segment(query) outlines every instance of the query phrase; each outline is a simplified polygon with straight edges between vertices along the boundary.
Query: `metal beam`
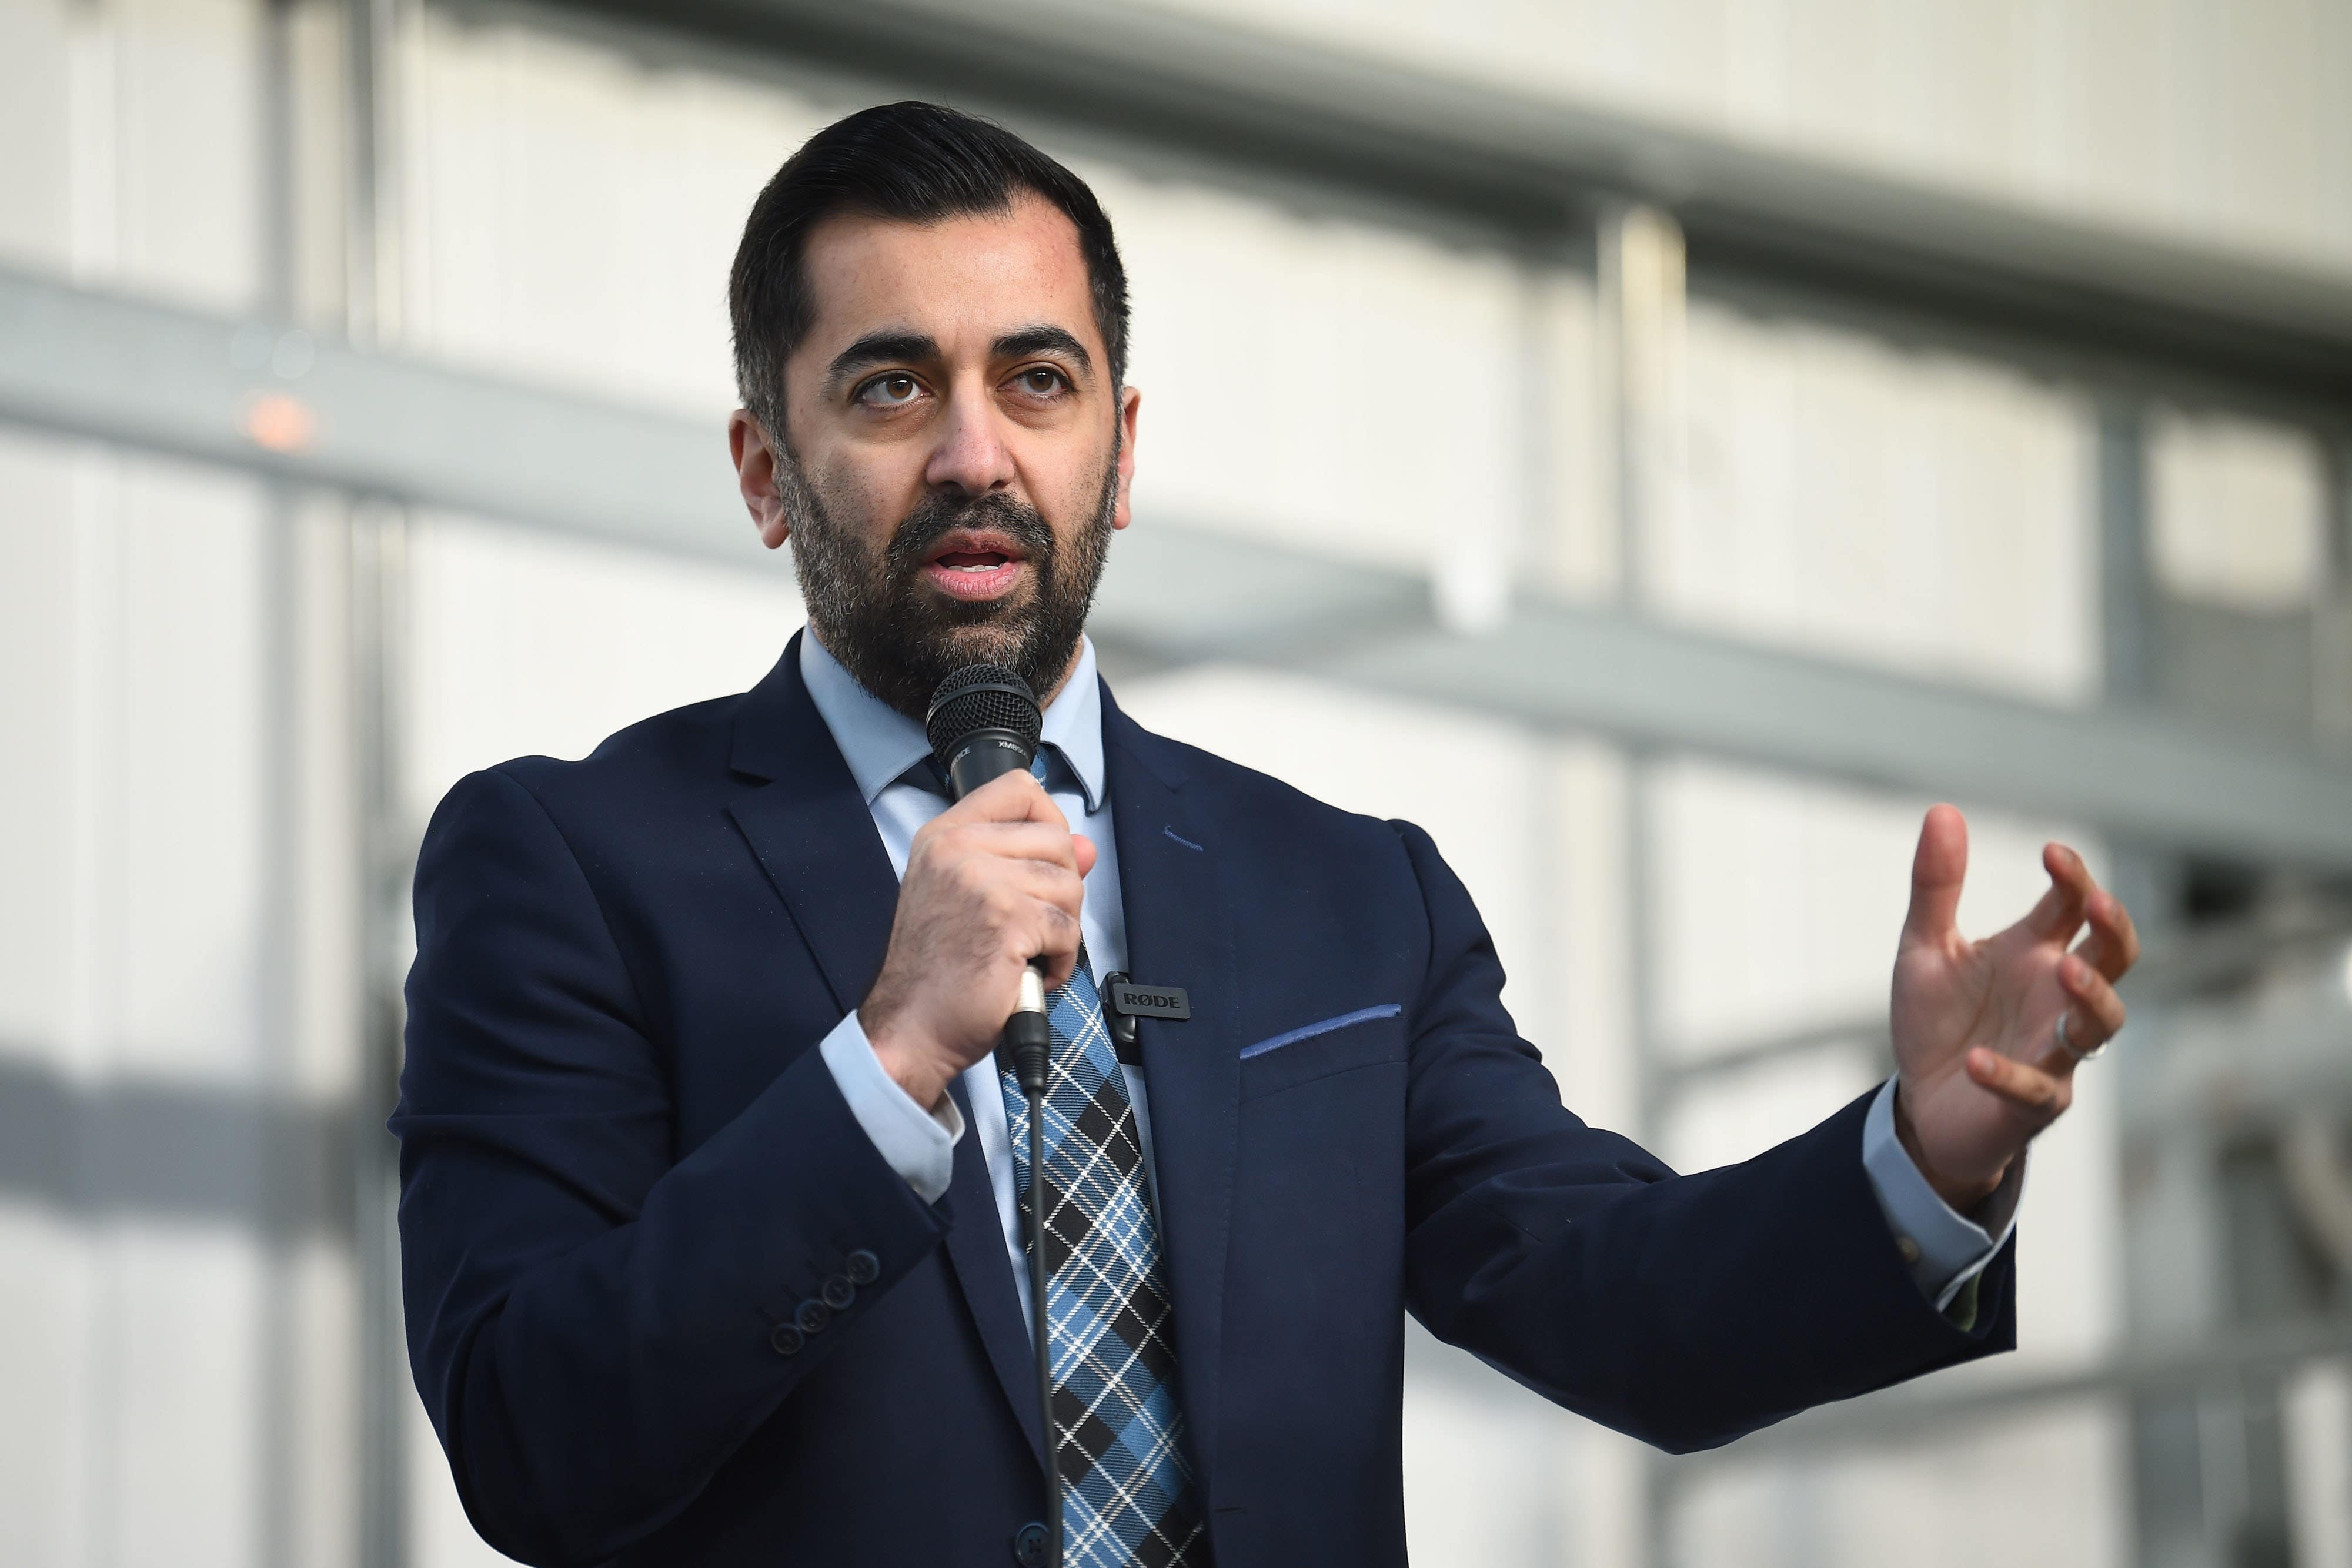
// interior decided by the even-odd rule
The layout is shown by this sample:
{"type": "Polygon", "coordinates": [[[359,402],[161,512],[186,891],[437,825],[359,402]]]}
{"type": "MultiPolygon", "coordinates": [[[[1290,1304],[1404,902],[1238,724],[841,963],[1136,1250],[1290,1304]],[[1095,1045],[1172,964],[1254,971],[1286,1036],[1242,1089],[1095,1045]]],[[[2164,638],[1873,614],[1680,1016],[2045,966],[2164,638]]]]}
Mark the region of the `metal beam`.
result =
{"type": "MultiPolygon", "coordinates": [[[[1526,599],[1492,634],[1459,636],[1438,628],[1424,580],[1150,517],[1120,540],[1092,626],[1108,648],[1129,657],[1181,662],[1222,657],[1297,671],[1555,731],[1589,733],[2074,821],[2193,851],[2352,871],[2352,766],[2203,732],[2152,711],[2120,706],[2074,712],[1716,637],[1625,614],[1526,599]]],[[[751,568],[768,564],[740,516],[718,427],[354,351],[334,343],[0,271],[0,419],[583,536],[751,568]]]]}
{"type": "Polygon", "coordinates": [[[47,1070],[19,1048],[0,1056],[0,1197],[81,1217],[123,1218],[254,1230],[278,1243],[315,1236],[349,1239],[352,1211],[349,1161],[341,1155],[351,1123],[346,1106],[292,1102],[266,1089],[134,1079],[90,1085],[47,1070]]]}
{"type": "Polygon", "coordinates": [[[2190,1343],[2128,1348],[2076,1371],[2011,1378],[1980,1377],[1902,1385],[1835,1405],[1813,1408],[1719,1449],[1679,1457],[1667,1465],[1667,1474],[1677,1485],[1720,1467],[1800,1456],[1832,1453],[1908,1440],[1935,1441],[1976,1426],[1987,1417],[2032,1416],[2054,1404],[2084,1403],[2129,1394],[2203,1390],[2242,1398],[2250,1379],[2276,1375],[2307,1362],[2352,1355],[2352,1322],[2332,1319],[2283,1323],[2190,1343]]]}
{"type": "Polygon", "coordinates": [[[1599,203],[1644,201],[1670,210],[1686,233],[1693,290],[1802,308],[1806,297],[1879,307],[1979,337],[2064,346],[2100,366],[2145,367],[2305,401],[2334,421],[2352,411],[2352,280],[1875,172],[1218,22],[1074,0],[1003,0],[982,7],[944,0],[556,0],[566,10],[621,20],[654,39],[687,33],[982,108],[1024,128],[1066,126],[1458,215],[1551,240],[1599,203]]]}

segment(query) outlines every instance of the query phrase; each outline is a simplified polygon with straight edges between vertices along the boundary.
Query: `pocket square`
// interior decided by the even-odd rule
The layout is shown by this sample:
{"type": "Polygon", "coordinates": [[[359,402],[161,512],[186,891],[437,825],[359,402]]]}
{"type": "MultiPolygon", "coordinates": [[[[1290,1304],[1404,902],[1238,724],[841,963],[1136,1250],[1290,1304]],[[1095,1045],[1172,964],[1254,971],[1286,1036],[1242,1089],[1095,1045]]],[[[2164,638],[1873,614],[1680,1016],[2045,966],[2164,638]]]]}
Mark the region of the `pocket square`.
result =
{"type": "Polygon", "coordinates": [[[1273,1036],[1244,1047],[1239,1053],[1239,1060],[1246,1061],[1320,1035],[1360,1023],[1394,1017],[1402,1011],[1401,1004],[1386,1003],[1339,1015],[1273,1036]]]}

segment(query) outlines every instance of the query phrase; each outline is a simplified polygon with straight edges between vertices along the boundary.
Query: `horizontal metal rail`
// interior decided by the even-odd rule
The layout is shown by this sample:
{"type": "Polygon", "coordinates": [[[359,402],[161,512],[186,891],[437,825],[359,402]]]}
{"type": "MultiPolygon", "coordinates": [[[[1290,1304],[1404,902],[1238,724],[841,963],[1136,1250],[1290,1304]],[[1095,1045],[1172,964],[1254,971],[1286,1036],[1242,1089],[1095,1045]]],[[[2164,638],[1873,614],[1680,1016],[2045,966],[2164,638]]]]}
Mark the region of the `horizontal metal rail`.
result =
{"type": "MultiPolygon", "coordinates": [[[[1092,626],[1108,652],[1140,661],[1243,660],[1493,716],[1546,732],[1585,732],[2095,825],[2187,851],[2352,870],[2352,768],[2315,756],[2207,733],[2157,712],[2119,706],[2074,711],[1859,667],[1622,614],[1525,598],[1492,633],[1465,637],[1439,627],[1427,582],[1413,575],[1274,547],[1239,535],[1149,517],[1120,539],[1092,626]]],[[[0,271],[0,420],[618,543],[773,571],[743,517],[719,428],[413,361],[371,357],[329,340],[0,271]]]]}
{"type": "Polygon", "coordinates": [[[1985,1417],[2037,1416],[2051,1406],[2138,1395],[2210,1391],[2229,1395],[2242,1394],[2247,1379],[2274,1375],[2307,1362],[2352,1357],[2352,1319],[2290,1322],[2218,1335],[2197,1343],[2129,1348],[2078,1369],[2046,1375],[1999,1376],[1992,1363],[1971,1374],[1945,1374],[1931,1384],[1909,1385],[1806,1412],[1718,1450],[1671,1458],[1661,1468],[1669,1483],[1683,1483],[1709,1470],[1736,1464],[1840,1453],[1883,1444],[1981,1431],[1985,1417]]]}
{"type": "Polygon", "coordinates": [[[2094,365],[2153,371],[2299,401],[2338,426],[2352,409],[2352,277],[2272,261],[1810,157],[1220,22],[1073,0],[1002,0],[982,6],[940,0],[560,0],[572,12],[624,21],[649,41],[687,34],[854,74],[886,92],[919,91],[990,110],[1023,128],[1096,130],[1131,146],[1185,152],[1231,168],[1398,202],[1557,243],[1602,203],[1642,200],[1671,210],[1687,237],[1691,287],[1773,308],[1829,301],[1977,338],[2064,349],[2094,365]]]}

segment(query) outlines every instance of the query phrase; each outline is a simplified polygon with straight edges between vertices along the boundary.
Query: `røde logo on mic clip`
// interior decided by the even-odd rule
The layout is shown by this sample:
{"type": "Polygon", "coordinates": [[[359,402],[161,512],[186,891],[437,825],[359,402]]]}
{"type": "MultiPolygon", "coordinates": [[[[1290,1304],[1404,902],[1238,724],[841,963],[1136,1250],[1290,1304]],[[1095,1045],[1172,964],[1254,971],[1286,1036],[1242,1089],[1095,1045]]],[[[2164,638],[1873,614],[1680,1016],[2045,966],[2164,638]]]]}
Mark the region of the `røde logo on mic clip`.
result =
{"type": "Polygon", "coordinates": [[[1181,1021],[1189,1020],[1191,1014],[1189,998],[1183,988],[1172,987],[1143,987],[1120,979],[1114,979],[1109,986],[1109,1002],[1113,1009],[1131,1017],[1146,1017],[1181,1021]]]}

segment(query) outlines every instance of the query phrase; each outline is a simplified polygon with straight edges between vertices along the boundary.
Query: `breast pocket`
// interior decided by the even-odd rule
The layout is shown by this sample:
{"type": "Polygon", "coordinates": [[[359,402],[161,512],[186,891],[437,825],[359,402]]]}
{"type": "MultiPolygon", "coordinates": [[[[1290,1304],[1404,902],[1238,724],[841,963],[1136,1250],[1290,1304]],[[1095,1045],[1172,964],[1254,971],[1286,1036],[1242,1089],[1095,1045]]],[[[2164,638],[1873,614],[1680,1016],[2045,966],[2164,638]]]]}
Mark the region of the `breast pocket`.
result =
{"type": "Polygon", "coordinates": [[[1241,1099],[1247,1101],[1363,1067],[1403,1061],[1406,1053],[1401,1005],[1386,1002],[1316,1020],[1254,1042],[1241,1050],[1241,1099]]]}

